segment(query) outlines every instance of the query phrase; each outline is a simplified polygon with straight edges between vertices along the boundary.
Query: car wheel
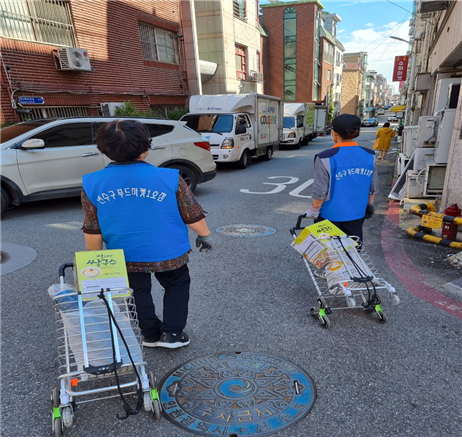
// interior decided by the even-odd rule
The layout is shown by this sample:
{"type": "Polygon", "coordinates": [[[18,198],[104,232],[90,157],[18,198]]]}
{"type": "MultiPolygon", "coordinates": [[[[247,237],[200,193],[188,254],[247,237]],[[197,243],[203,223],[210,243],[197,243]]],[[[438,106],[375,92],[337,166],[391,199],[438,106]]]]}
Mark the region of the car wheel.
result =
{"type": "Polygon", "coordinates": [[[3,213],[8,207],[10,203],[10,199],[8,194],[4,188],[1,188],[1,213],[3,213]]]}
{"type": "Polygon", "coordinates": [[[251,156],[249,150],[245,150],[242,154],[240,159],[239,160],[236,165],[236,167],[240,169],[244,169],[247,168],[247,167],[251,161],[251,156]]]}
{"type": "Polygon", "coordinates": [[[197,175],[196,175],[195,171],[190,168],[186,166],[180,165],[173,165],[168,167],[170,168],[179,170],[180,174],[180,175],[186,183],[187,184],[191,191],[194,191],[197,185],[198,181],[197,175]]]}

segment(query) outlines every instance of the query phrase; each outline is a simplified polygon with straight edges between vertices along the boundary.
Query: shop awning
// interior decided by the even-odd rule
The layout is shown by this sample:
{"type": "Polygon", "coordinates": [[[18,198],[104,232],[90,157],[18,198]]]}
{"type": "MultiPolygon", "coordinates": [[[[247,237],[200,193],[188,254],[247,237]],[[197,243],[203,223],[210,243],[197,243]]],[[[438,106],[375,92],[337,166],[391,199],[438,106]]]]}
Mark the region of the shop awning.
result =
{"type": "Polygon", "coordinates": [[[401,112],[405,110],[405,105],[401,105],[399,106],[395,106],[390,109],[389,110],[389,111],[394,112],[401,112]]]}

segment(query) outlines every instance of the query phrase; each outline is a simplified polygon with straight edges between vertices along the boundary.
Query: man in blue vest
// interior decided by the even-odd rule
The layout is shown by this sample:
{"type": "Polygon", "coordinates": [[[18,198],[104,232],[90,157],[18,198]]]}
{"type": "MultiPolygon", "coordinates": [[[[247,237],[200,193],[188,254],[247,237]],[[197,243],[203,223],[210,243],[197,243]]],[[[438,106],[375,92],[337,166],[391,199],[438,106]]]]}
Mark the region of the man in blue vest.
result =
{"type": "Polygon", "coordinates": [[[147,347],[177,348],[190,344],[189,338],[183,330],[187,322],[190,281],[188,266],[190,247],[188,235],[188,227],[197,233],[196,246],[203,252],[211,249],[210,232],[206,223],[204,211],[177,170],[156,167],[144,161],[151,147],[151,140],[145,126],[137,121],[119,120],[102,125],[96,134],[97,149],[113,161],[105,169],[83,176],[82,203],[85,215],[83,228],[87,250],[101,250],[104,242],[107,249],[124,249],[130,288],[133,289],[140,327],[144,338],[143,345],[147,347]],[[151,272],[165,289],[163,304],[163,322],[157,317],[151,294],[151,272]]]}
{"type": "Polygon", "coordinates": [[[315,156],[314,182],[312,195],[313,201],[311,208],[305,213],[307,218],[314,218],[316,223],[323,220],[329,220],[349,236],[358,236],[362,244],[363,240],[363,222],[374,214],[373,204],[378,182],[375,171],[375,155],[373,150],[360,146],[351,140],[359,136],[361,127],[361,120],[353,114],[341,114],[332,120],[332,129],[331,136],[335,143],[333,147],[320,153],[315,156]]]}

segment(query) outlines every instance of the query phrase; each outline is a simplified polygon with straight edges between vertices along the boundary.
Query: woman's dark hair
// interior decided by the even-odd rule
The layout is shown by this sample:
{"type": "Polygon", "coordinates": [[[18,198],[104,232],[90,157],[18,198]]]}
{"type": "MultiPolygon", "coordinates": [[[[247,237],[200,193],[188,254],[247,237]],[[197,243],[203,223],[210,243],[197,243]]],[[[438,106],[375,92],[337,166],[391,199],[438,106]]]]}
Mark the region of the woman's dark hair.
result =
{"type": "Polygon", "coordinates": [[[383,125],[383,127],[390,127],[390,123],[389,122],[385,122],[383,125]]]}
{"type": "Polygon", "coordinates": [[[343,139],[353,139],[359,136],[361,127],[361,120],[357,116],[350,114],[342,114],[333,119],[332,124],[332,129],[343,139]]]}
{"type": "Polygon", "coordinates": [[[148,132],[144,125],[136,121],[130,120],[117,120],[115,121],[102,124],[98,130],[95,137],[98,150],[112,160],[116,162],[130,162],[135,160],[143,153],[149,150],[151,146],[151,140],[148,132]]]}

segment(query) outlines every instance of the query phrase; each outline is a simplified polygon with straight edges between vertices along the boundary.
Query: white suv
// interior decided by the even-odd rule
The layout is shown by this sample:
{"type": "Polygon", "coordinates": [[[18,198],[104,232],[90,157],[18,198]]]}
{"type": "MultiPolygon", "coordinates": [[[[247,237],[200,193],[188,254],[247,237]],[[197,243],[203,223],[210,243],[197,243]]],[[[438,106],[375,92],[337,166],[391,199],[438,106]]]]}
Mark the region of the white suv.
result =
{"type": "Polygon", "coordinates": [[[102,169],[112,161],[98,151],[93,137],[102,123],[116,120],[127,119],[139,121],[146,126],[152,138],[152,151],[145,160],[157,166],[179,169],[180,174],[192,190],[200,183],[213,179],[216,175],[216,165],[210,152],[210,144],[196,132],[178,121],[147,118],[111,117],[81,117],[77,118],[42,119],[19,123],[1,130],[1,212],[11,205],[18,205],[24,202],[67,197],[81,195],[82,175],[102,169]]]}

